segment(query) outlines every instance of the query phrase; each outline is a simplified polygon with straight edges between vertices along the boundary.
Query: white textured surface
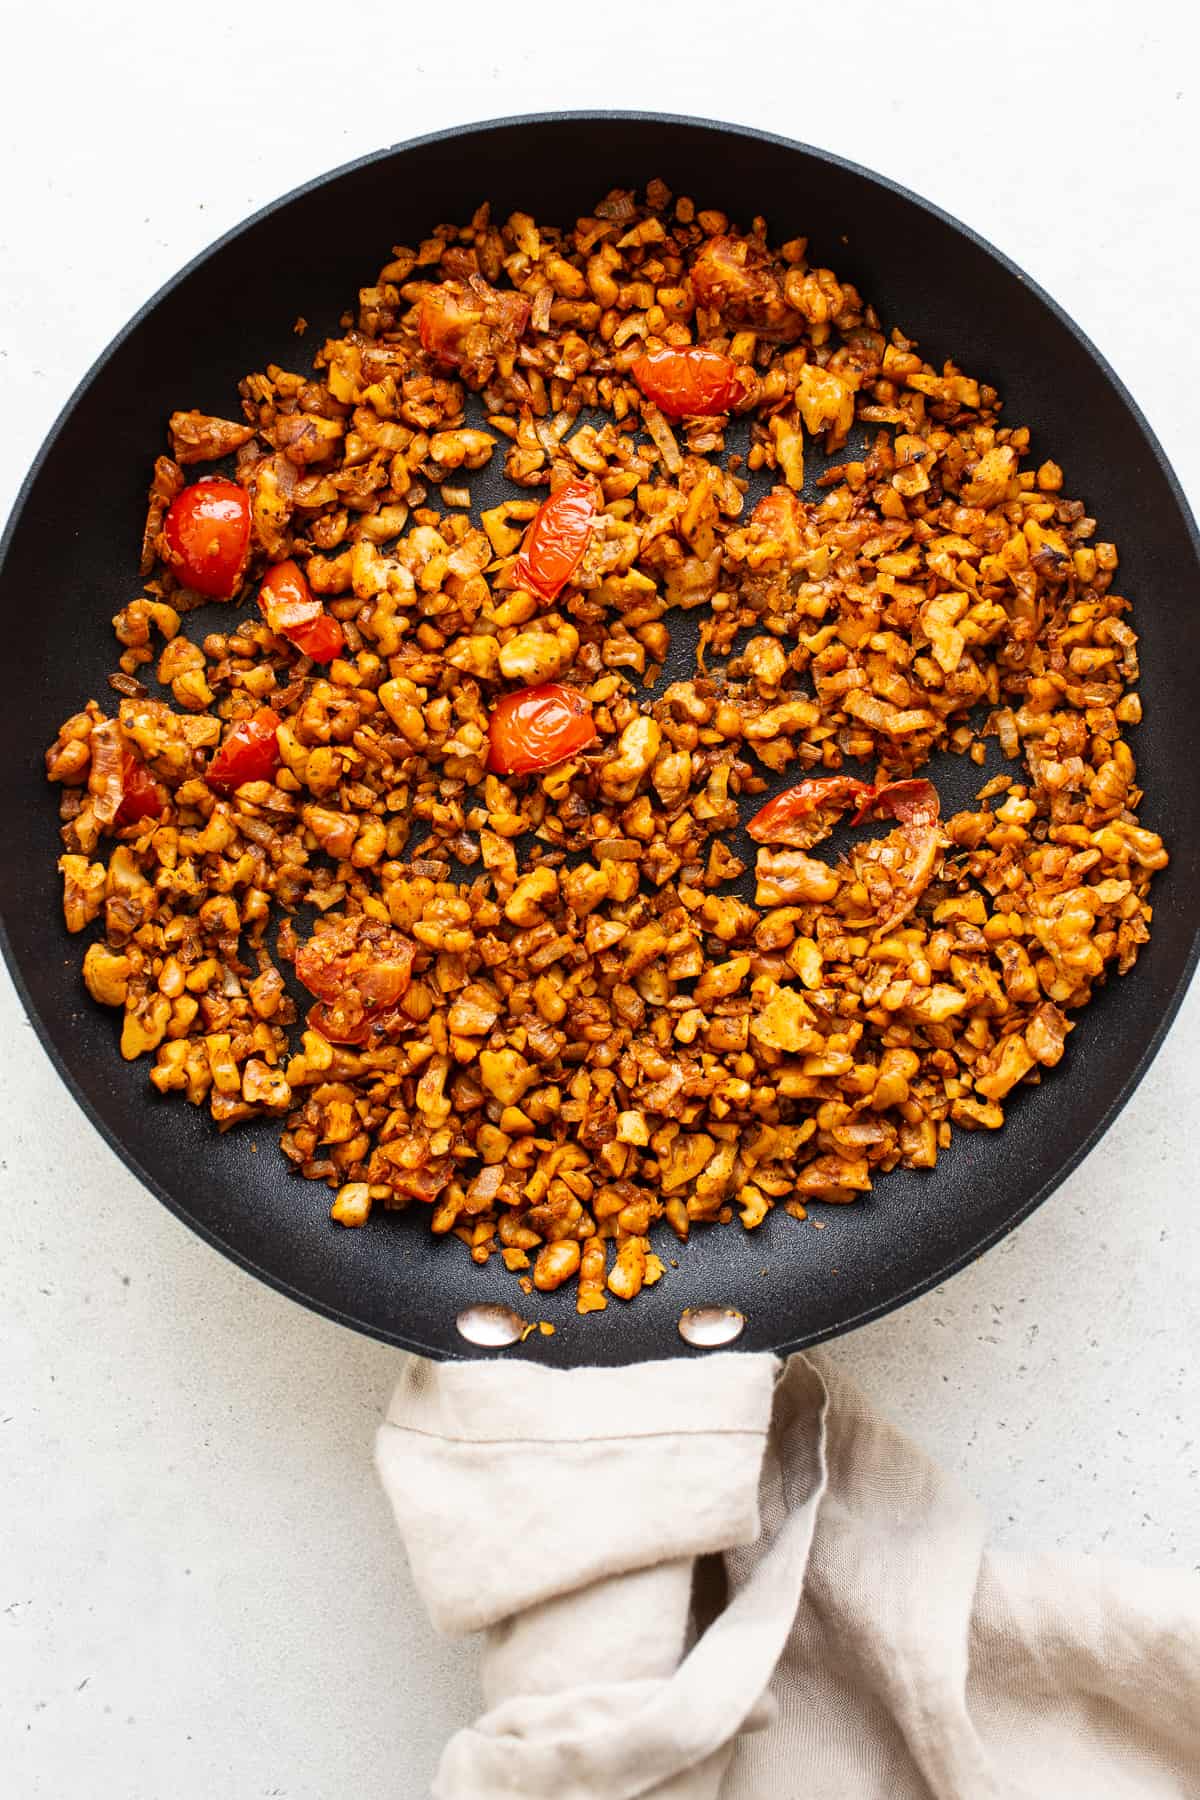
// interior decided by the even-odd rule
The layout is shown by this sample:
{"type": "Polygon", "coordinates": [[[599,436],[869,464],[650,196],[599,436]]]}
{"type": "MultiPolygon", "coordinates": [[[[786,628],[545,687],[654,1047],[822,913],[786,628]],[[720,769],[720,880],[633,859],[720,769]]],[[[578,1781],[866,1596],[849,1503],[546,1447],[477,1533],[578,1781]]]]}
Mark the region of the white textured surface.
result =
{"type": "MultiPolygon", "coordinates": [[[[740,119],[820,144],[884,170],[966,219],[1013,255],[1073,313],[1133,388],[1192,495],[1200,493],[1195,427],[1197,272],[1194,215],[1180,209],[1198,151],[1195,11],[1046,3],[1033,10],[928,5],[757,9],[748,33],[709,0],[641,7],[609,32],[592,9],[539,12],[535,34],[490,7],[327,6],[174,8],[41,2],[7,30],[0,193],[0,505],[6,504],[69,388],[136,306],[190,256],[252,209],[307,177],[386,142],[473,118],[562,106],[632,105],[740,119]]],[[[435,1640],[416,1603],[368,1463],[372,1433],[392,1377],[394,1356],[260,1288],[196,1241],[127,1175],[61,1090],[3,976],[0,985],[0,1786],[16,1800],[253,1800],[422,1800],[442,1739],[474,1706],[474,1651],[435,1640]]],[[[1037,1217],[949,1287],[843,1342],[846,1366],[990,1505],[1002,1541],[1093,1548],[1190,1565],[1196,1563],[1200,1196],[1190,1122],[1200,1116],[1200,1004],[1194,992],[1139,1094],[1096,1152],[1037,1217]]]]}

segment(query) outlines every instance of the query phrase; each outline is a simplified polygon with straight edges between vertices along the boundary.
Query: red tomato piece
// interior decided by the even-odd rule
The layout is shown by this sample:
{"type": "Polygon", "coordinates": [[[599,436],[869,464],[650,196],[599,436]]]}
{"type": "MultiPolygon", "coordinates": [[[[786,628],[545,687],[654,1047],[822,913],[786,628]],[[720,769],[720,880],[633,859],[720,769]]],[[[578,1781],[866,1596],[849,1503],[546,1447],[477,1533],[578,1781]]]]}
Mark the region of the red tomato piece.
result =
{"type": "Polygon", "coordinates": [[[294,560],[288,559],[270,567],[265,573],[258,597],[259,606],[272,632],[285,637],[305,655],[319,662],[328,662],[340,653],[345,641],[341,625],[312,593],[305,576],[294,560]]]}
{"type": "Polygon", "coordinates": [[[315,1002],[306,1015],[307,1025],[331,1043],[360,1047],[397,1035],[399,1031],[412,1023],[397,1007],[377,1010],[363,1008],[352,995],[328,1004],[315,1002]]]}
{"type": "Polygon", "coordinates": [[[130,751],[124,751],[121,768],[122,798],[113,821],[114,827],[121,828],[150,816],[161,817],[165,805],[160,788],[143,762],[130,751]]]}
{"type": "Polygon", "coordinates": [[[746,396],[747,388],[736,364],[721,352],[700,345],[676,349],[665,349],[642,354],[632,365],[631,371],[639,390],[669,418],[678,419],[688,416],[711,416],[728,412],[746,396]]]}
{"type": "Polygon", "coordinates": [[[331,614],[322,609],[317,619],[308,625],[293,628],[287,635],[300,652],[317,663],[328,663],[341,654],[345,644],[345,636],[340,622],[331,614]]]}
{"type": "Polygon", "coordinates": [[[873,816],[889,817],[903,824],[930,824],[938,819],[940,812],[940,798],[932,782],[922,778],[914,778],[888,783],[871,790],[851,822],[856,825],[873,816]]]}
{"type": "Polygon", "coordinates": [[[167,561],[177,576],[188,588],[213,598],[230,598],[239,585],[248,555],[251,524],[250,501],[244,489],[232,480],[210,476],[184,488],[170,504],[163,525],[167,561]]]}
{"type": "Polygon", "coordinates": [[[503,774],[523,774],[547,770],[596,742],[597,734],[586,699],[577,690],[557,683],[549,683],[504,695],[492,710],[489,729],[490,744],[487,765],[492,772],[503,774]]]}
{"type": "Polygon", "coordinates": [[[293,962],[298,978],[317,998],[331,1003],[350,986],[356,989],[369,1006],[390,1006],[400,999],[409,986],[415,950],[410,941],[391,928],[360,917],[342,920],[298,945],[293,962]]]}
{"type": "Polygon", "coordinates": [[[253,716],[234,725],[212,759],[205,777],[210,788],[227,796],[247,782],[272,779],[281,762],[276,733],[282,721],[272,709],[263,707],[257,710],[253,716]]]}
{"type": "Polygon", "coordinates": [[[552,601],[576,571],[589,542],[597,510],[593,491],[586,482],[570,482],[552,495],[541,505],[530,526],[514,566],[514,577],[517,585],[552,601]]]}
{"type": "Polygon", "coordinates": [[[415,953],[413,945],[399,934],[391,933],[386,938],[371,944],[370,948],[351,957],[346,973],[368,1008],[381,1010],[393,1007],[408,990],[415,953]]]}
{"type": "Polygon", "coordinates": [[[366,1019],[361,1016],[353,1021],[337,1010],[336,1001],[329,1004],[315,1002],[307,1011],[306,1022],[309,1028],[318,1033],[330,1043],[357,1045],[366,1041],[366,1019]]]}
{"type": "Polygon", "coordinates": [[[806,779],[776,796],[751,818],[746,828],[750,836],[759,842],[789,843],[799,831],[798,847],[805,848],[810,840],[801,825],[820,809],[832,807],[844,812],[849,806],[868,802],[873,792],[871,785],[851,777],[839,775],[831,777],[806,779]]]}
{"type": "Polygon", "coordinates": [[[297,977],[308,990],[319,999],[330,1002],[336,999],[344,984],[349,948],[338,930],[318,934],[297,946],[294,958],[294,966],[297,977]]]}
{"type": "Polygon", "coordinates": [[[361,917],[342,920],[296,947],[294,966],[299,980],[319,999],[308,1015],[308,1024],[332,1042],[360,1045],[395,1033],[410,1022],[397,1006],[410,984],[415,951],[412,942],[391,928],[361,917]]]}
{"type": "Polygon", "coordinates": [[[258,596],[259,607],[271,630],[279,635],[289,635],[292,630],[312,623],[323,610],[321,603],[313,594],[305,576],[294,559],[287,559],[269,567],[264,574],[258,596]]]}

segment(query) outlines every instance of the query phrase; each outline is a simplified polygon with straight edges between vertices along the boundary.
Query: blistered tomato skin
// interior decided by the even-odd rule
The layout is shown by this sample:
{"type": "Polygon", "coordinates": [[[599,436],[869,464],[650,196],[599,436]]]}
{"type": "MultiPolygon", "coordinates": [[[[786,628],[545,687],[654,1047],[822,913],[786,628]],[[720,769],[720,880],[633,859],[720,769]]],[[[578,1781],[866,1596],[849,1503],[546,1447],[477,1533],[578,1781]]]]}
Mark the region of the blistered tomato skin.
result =
{"type": "Polygon", "coordinates": [[[852,805],[865,808],[875,792],[870,784],[848,776],[834,776],[825,778],[809,778],[780,793],[771,800],[750,819],[746,827],[748,834],[760,843],[787,842],[792,828],[821,808],[834,807],[844,810],[852,805]]]}
{"type": "Polygon", "coordinates": [[[746,388],[737,366],[723,353],[701,346],[645,352],[633,363],[631,371],[639,390],[667,416],[675,420],[691,416],[714,416],[728,412],[745,398],[746,388]]]}
{"type": "Polygon", "coordinates": [[[122,798],[113,821],[115,828],[122,828],[150,816],[161,817],[164,810],[164,801],[160,788],[144,764],[132,752],[126,751],[122,759],[122,798]]]}
{"type": "Polygon", "coordinates": [[[341,625],[337,619],[322,609],[318,618],[308,625],[297,627],[287,634],[292,642],[302,653],[317,663],[328,663],[341,654],[345,646],[345,637],[341,625]]]}
{"type": "Polygon", "coordinates": [[[303,654],[318,662],[328,662],[340,653],[346,642],[341,625],[312,593],[306,578],[296,562],[289,559],[271,566],[266,572],[259,592],[258,603],[269,627],[276,634],[285,637],[303,654]]]}
{"type": "Polygon", "coordinates": [[[379,940],[359,950],[356,930],[349,926],[345,931],[335,930],[318,934],[297,946],[294,962],[297,978],[319,999],[331,1003],[352,987],[368,1007],[385,1008],[393,1005],[407,992],[415,952],[412,942],[390,929],[379,933],[379,940]]]}
{"type": "Polygon", "coordinates": [[[572,482],[560,489],[543,503],[531,524],[515,563],[513,572],[516,585],[552,601],[577,570],[590,539],[597,511],[593,489],[585,482],[572,482]]]}
{"type": "Polygon", "coordinates": [[[248,555],[251,524],[250,504],[247,494],[236,482],[213,476],[185,487],[173,500],[164,519],[163,530],[169,566],[184,585],[211,598],[230,599],[240,583],[248,555]]]}
{"type": "Polygon", "coordinates": [[[870,790],[852,821],[856,825],[871,817],[889,817],[903,824],[931,824],[940,816],[940,799],[932,782],[923,778],[911,778],[884,784],[870,790]]]}
{"type": "Polygon", "coordinates": [[[496,774],[527,774],[547,770],[590,746],[598,738],[588,705],[579,691],[558,683],[547,683],[540,686],[518,690],[503,697],[493,709],[490,720],[487,767],[496,774]]]}
{"type": "Polygon", "coordinates": [[[313,594],[305,576],[293,558],[272,565],[265,571],[258,595],[259,607],[272,631],[280,635],[289,635],[295,627],[313,623],[323,609],[321,603],[313,594]]]}
{"type": "Polygon", "coordinates": [[[272,779],[281,762],[276,733],[282,721],[271,708],[261,708],[250,718],[235,725],[215,754],[205,776],[208,787],[227,796],[247,782],[272,779]]]}

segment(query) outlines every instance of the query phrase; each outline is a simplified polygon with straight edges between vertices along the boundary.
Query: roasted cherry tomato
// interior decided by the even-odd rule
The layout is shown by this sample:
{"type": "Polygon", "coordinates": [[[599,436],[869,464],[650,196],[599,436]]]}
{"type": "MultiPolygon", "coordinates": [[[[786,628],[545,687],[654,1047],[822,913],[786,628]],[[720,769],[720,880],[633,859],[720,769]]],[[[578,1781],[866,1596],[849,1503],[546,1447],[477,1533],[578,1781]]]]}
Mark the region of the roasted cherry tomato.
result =
{"type": "Polygon", "coordinates": [[[721,352],[700,346],[677,349],[664,349],[642,354],[632,365],[631,371],[639,390],[669,418],[678,419],[688,416],[711,416],[728,412],[746,396],[747,388],[736,364],[721,352]]]}
{"type": "Polygon", "coordinates": [[[296,629],[312,624],[323,609],[321,603],[313,594],[304,574],[292,558],[269,566],[264,574],[258,596],[259,607],[271,630],[279,635],[289,635],[296,629]]]}
{"type": "Polygon", "coordinates": [[[259,606],[272,632],[285,637],[303,653],[318,662],[330,661],[342,651],[345,640],[341,625],[312,593],[306,578],[296,562],[289,559],[271,566],[265,573],[258,597],[259,606]]]}
{"type": "MultiPolygon", "coordinates": [[[[751,838],[764,843],[789,843],[801,824],[820,809],[831,807],[844,811],[852,805],[866,806],[874,793],[871,785],[851,777],[839,775],[826,778],[808,778],[776,796],[751,818],[746,828],[751,838]]],[[[806,847],[807,837],[802,833],[806,840],[797,847],[806,847]]]]}
{"type": "Polygon", "coordinates": [[[393,1034],[409,1022],[397,1007],[410,982],[415,950],[410,940],[382,923],[361,916],[342,920],[296,947],[294,965],[298,978],[319,1000],[308,1013],[308,1024],[332,1042],[361,1045],[393,1034]]]}
{"type": "Polygon", "coordinates": [[[251,524],[250,503],[245,490],[232,480],[211,476],[184,488],[170,504],[163,527],[168,562],[181,582],[195,591],[214,598],[230,598],[240,582],[248,554],[251,524]]]}
{"type": "Polygon", "coordinates": [[[348,954],[336,931],[317,935],[299,944],[295,951],[294,966],[297,977],[310,992],[319,999],[329,1002],[335,1001],[344,984],[345,968],[348,954]]]}
{"type": "Polygon", "coordinates": [[[295,628],[287,634],[297,648],[316,663],[327,663],[340,655],[345,646],[345,636],[340,622],[331,614],[323,609],[317,619],[310,625],[295,628]]]}
{"type": "Polygon", "coordinates": [[[577,690],[556,682],[515,691],[501,698],[492,710],[489,728],[490,743],[487,765],[492,772],[503,774],[523,774],[547,770],[596,742],[597,732],[586,701],[577,690]]]}
{"type": "Polygon", "coordinates": [[[412,942],[388,926],[355,916],[315,935],[298,946],[293,961],[298,979],[319,999],[330,1003],[352,986],[370,1008],[394,1005],[408,989],[415,951],[412,942]]]}
{"type": "Polygon", "coordinates": [[[164,802],[160,788],[143,762],[130,751],[124,751],[121,764],[122,797],[113,822],[117,829],[151,816],[161,817],[164,808],[164,802]]]}
{"type": "Polygon", "coordinates": [[[552,601],[576,571],[589,542],[597,511],[593,490],[585,482],[570,482],[552,495],[541,505],[530,526],[515,563],[513,573],[517,585],[552,601]]]}
{"type": "Polygon", "coordinates": [[[930,824],[938,818],[940,813],[940,798],[932,782],[922,778],[912,778],[884,784],[872,790],[864,800],[852,822],[856,825],[873,816],[890,817],[904,824],[930,824]]]}
{"type": "Polygon", "coordinates": [[[281,762],[276,733],[282,721],[271,708],[259,708],[250,718],[235,724],[212,759],[205,778],[210,788],[227,795],[247,782],[272,779],[281,762]]]}

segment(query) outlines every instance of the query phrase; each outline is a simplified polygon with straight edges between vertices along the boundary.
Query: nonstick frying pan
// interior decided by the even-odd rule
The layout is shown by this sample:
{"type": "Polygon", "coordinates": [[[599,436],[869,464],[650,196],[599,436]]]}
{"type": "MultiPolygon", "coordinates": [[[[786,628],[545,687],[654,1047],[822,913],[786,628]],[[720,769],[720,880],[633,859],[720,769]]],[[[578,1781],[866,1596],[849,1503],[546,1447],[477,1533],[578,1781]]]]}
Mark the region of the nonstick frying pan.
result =
{"type": "MultiPolygon", "coordinates": [[[[650,115],[570,114],[493,122],[427,137],[350,165],[270,206],[204,253],[142,309],[99,360],[66,407],[25,483],[0,551],[0,607],[11,646],[0,738],[6,848],[0,871],[1,935],[9,965],[46,1050],[87,1115],[144,1183],[209,1242],[275,1287],[355,1329],[436,1355],[471,1353],[454,1326],[460,1308],[488,1300],[517,1305],[557,1327],[508,1352],[558,1363],[623,1363],[687,1350],[676,1329],[685,1306],[733,1306],[745,1313],[744,1348],[800,1348],[898,1306],[978,1255],[1039,1204],[1097,1141],[1143,1075],[1184,992],[1200,948],[1200,544],[1180,488],[1145,421],[1111,370],[1061,310],[1017,268],[956,221],[884,179],[824,153],[739,127],[650,115]],[[1136,601],[1146,719],[1133,738],[1145,791],[1144,822],[1165,834],[1174,860],[1155,883],[1153,936],[1130,977],[1113,981],[1081,1015],[1063,1063],[1038,1086],[1014,1094],[1002,1132],[959,1135],[932,1173],[892,1173],[855,1206],[822,1208],[821,1232],[776,1212],[752,1235],[730,1226],[699,1231],[682,1251],[665,1233],[668,1276],[632,1304],[578,1320],[567,1290],[525,1301],[497,1258],[480,1271],[456,1242],[432,1242],[421,1208],[350,1231],[329,1223],[327,1190],[291,1176],[267,1120],[219,1135],[205,1113],[150,1091],[144,1066],[119,1061],[111,1012],[91,1004],[78,974],[82,945],[64,932],[58,896],[56,798],[43,782],[41,755],[60,721],[91,695],[103,698],[115,654],[107,620],[137,590],[137,553],[149,470],[175,406],[228,413],[238,377],[273,360],[296,368],[307,355],[291,332],[299,312],[312,322],[306,345],[318,344],[397,242],[417,242],[437,221],[465,219],[485,197],[502,217],[516,207],[568,224],[613,185],[640,187],[653,176],[744,223],[765,213],[776,241],[807,234],[814,259],[845,274],[936,363],[946,355],[1002,391],[1008,420],[1032,426],[1036,457],[1053,456],[1121,552],[1120,589],[1136,601]]],[[[946,809],[966,803],[981,777],[965,758],[934,765],[946,809]]],[[[93,1230],[83,1196],[63,1196],[60,1230],[93,1230]]]]}

